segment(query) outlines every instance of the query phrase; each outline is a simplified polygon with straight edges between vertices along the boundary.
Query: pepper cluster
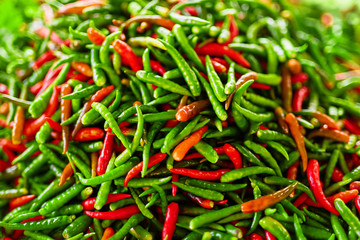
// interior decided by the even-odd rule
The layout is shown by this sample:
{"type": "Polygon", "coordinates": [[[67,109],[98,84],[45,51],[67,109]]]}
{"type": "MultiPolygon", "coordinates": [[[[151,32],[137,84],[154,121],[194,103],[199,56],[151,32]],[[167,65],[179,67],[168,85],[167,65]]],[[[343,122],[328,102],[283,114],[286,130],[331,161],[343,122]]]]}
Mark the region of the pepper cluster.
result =
{"type": "Polygon", "coordinates": [[[340,16],[324,13],[319,21],[310,9],[283,1],[228,0],[224,1],[194,0],[190,1],[52,0],[41,4],[42,17],[29,24],[27,30],[8,40],[0,49],[0,223],[3,239],[160,239],[224,239],[293,239],[358,239],[360,235],[360,181],[360,124],[360,69],[359,17],[351,9],[340,16]]]}

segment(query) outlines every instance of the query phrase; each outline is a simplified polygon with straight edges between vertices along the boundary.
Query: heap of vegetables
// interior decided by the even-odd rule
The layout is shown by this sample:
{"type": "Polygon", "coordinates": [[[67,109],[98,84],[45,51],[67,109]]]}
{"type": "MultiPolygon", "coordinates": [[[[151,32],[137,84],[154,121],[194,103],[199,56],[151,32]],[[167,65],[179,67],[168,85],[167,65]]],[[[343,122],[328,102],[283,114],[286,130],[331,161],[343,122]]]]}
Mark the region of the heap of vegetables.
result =
{"type": "Polygon", "coordinates": [[[325,13],[321,15],[309,9],[283,1],[230,0],[222,1],[191,0],[187,1],[49,0],[41,4],[42,19],[35,19],[16,35],[7,39],[0,47],[0,225],[4,239],[161,239],[288,239],[358,239],[360,235],[360,180],[360,124],[360,66],[359,17],[353,9],[337,14],[325,13]]]}

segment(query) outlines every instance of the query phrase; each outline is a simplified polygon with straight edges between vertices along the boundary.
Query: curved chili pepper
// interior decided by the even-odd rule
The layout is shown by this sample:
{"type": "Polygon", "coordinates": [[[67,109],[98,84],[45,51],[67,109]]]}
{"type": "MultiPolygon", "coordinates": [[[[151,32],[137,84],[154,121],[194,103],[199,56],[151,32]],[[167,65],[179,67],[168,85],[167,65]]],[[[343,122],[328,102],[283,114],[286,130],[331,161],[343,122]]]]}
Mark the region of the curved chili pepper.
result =
{"type": "Polygon", "coordinates": [[[167,208],[166,217],[164,223],[162,234],[162,240],[171,240],[175,231],[176,225],[177,220],[179,211],[179,207],[178,203],[174,202],[173,202],[169,204],[167,208]]]}
{"type": "Polygon", "coordinates": [[[241,205],[241,211],[245,213],[256,212],[261,211],[281,201],[290,195],[295,189],[298,183],[294,181],[294,183],[278,191],[268,195],[259,197],[259,198],[252,200],[249,201],[242,204],[241,205]]]}
{"type": "Polygon", "coordinates": [[[281,89],[283,105],[284,107],[287,112],[291,112],[292,110],[292,105],[291,107],[293,97],[292,92],[291,77],[289,71],[287,67],[283,67],[282,70],[282,74],[281,89]]]}
{"type": "MultiPolygon", "coordinates": [[[[287,177],[288,179],[292,179],[296,180],[298,170],[299,162],[300,161],[296,161],[294,164],[289,167],[287,173],[287,177]]],[[[290,197],[294,197],[295,193],[296,192],[292,192],[290,195],[290,197]]]]}
{"type": "Polygon", "coordinates": [[[290,113],[288,113],[285,118],[285,120],[288,125],[290,129],[290,131],[295,141],[299,152],[302,159],[302,163],[303,171],[305,172],[307,168],[308,161],[307,152],[305,146],[304,138],[300,131],[299,125],[297,119],[294,114],[290,113]]]}
{"type": "Polygon", "coordinates": [[[356,196],[354,199],[354,203],[357,210],[359,214],[360,212],[360,196],[356,196]]]}
{"type": "Polygon", "coordinates": [[[234,164],[234,168],[237,169],[242,167],[242,159],[240,154],[238,150],[234,147],[227,143],[224,146],[224,151],[225,153],[230,159],[233,163],[234,164]]]}
{"type": "Polygon", "coordinates": [[[91,27],[90,26],[87,30],[87,34],[90,41],[97,45],[102,45],[102,44],[104,41],[106,37],[104,34],[97,30],[91,27]]]}
{"type": "Polygon", "coordinates": [[[98,176],[99,176],[105,173],[106,169],[107,166],[112,154],[114,139],[114,134],[111,133],[111,129],[108,129],[104,140],[104,144],[97,162],[97,166],[96,171],[98,176]]]}
{"type": "MultiPolygon", "coordinates": [[[[67,120],[71,115],[71,100],[63,99],[61,99],[61,122],[63,122],[67,120]]],[[[61,130],[63,143],[63,153],[64,155],[67,151],[69,146],[70,136],[70,126],[66,125],[68,126],[61,126],[61,130]]],[[[63,84],[61,88],[61,97],[63,97],[72,93],[72,89],[70,85],[66,84],[63,84]]]]}
{"type": "Polygon", "coordinates": [[[265,231],[265,236],[266,240],[277,240],[277,239],[273,234],[266,230],[265,231]]]}
{"type": "Polygon", "coordinates": [[[101,240],[106,240],[113,236],[115,233],[115,232],[112,227],[107,227],[104,231],[103,235],[102,236],[101,240]]]}
{"type": "Polygon", "coordinates": [[[142,70],[141,64],[139,63],[138,59],[133,51],[130,46],[126,43],[118,39],[113,42],[113,44],[114,50],[120,54],[122,58],[126,59],[126,60],[130,65],[130,66],[133,71],[137,71],[142,70]]]}
{"type": "Polygon", "coordinates": [[[250,68],[250,64],[241,54],[234,50],[224,45],[216,43],[208,43],[202,46],[197,45],[195,48],[196,53],[200,55],[207,55],[219,57],[223,57],[225,55],[240,65],[247,68],[250,68]]]}
{"type": "Polygon", "coordinates": [[[51,50],[49,50],[44,53],[37,59],[33,62],[32,67],[34,71],[38,70],[41,66],[47,62],[48,62],[56,58],[56,57],[51,50]]]}
{"type": "MultiPolygon", "coordinates": [[[[133,178],[142,171],[143,166],[143,162],[140,162],[140,163],[133,167],[127,174],[124,181],[124,186],[126,187],[129,180],[133,178]]],[[[166,158],[167,154],[165,153],[158,153],[149,158],[148,168],[150,168],[158,163],[162,161],[166,158]]]]}
{"type": "MultiPolygon", "coordinates": [[[[343,172],[339,169],[336,167],[335,166],[333,172],[331,176],[331,180],[335,182],[339,182],[343,180],[342,179],[344,176],[343,172]]],[[[351,190],[351,186],[350,184],[350,188],[351,190]]]]}
{"type": "MultiPolygon", "coordinates": [[[[108,194],[106,203],[105,204],[105,205],[113,202],[119,201],[119,200],[131,197],[131,195],[129,194],[118,193],[116,194],[108,194]]],[[[95,209],[95,205],[96,197],[91,197],[93,198],[89,198],[83,201],[81,204],[84,210],[91,210],[95,209]]]]}
{"type": "Polygon", "coordinates": [[[344,119],[344,125],[347,130],[351,133],[356,135],[360,135],[360,127],[358,121],[357,121],[353,119],[344,119]]]}
{"type": "Polygon", "coordinates": [[[207,209],[211,209],[213,208],[215,204],[213,200],[207,199],[200,197],[188,192],[184,192],[184,195],[191,199],[193,201],[198,204],[202,207],[207,209]]]}
{"type": "MultiPolygon", "coordinates": [[[[215,71],[220,73],[223,72],[227,72],[227,67],[222,64],[218,62],[213,60],[214,59],[210,59],[215,71]]],[[[199,57],[203,65],[207,64],[206,63],[205,57],[200,55],[199,57]]]]}
{"type": "Polygon", "coordinates": [[[282,107],[278,107],[276,108],[275,108],[274,112],[279,124],[281,128],[284,132],[285,133],[287,134],[289,131],[288,125],[286,124],[285,119],[285,113],[283,108],[282,107]]]}
{"type": "Polygon", "coordinates": [[[114,90],[115,87],[112,85],[110,85],[99,90],[92,96],[90,100],[85,103],[80,115],[71,134],[72,137],[74,137],[81,128],[82,127],[82,123],[81,120],[85,113],[89,111],[92,108],[91,105],[94,102],[98,102],[105,98],[110,92],[114,90]]]}
{"type": "Polygon", "coordinates": [[[17,107],[14,119],[14,125],[12,131],[12,142],[15,144],[20,144],[21,142],[21,137],[23,132],[25,121],[25,111],[21,106],[17,106],[17,107]]]}
{"type": "Polygon", "coordinates": [[[231,170],[229,169],[223,169],[212,171],[204,171],[192,169],[184,168],[173,168],[169,169],[169,171],[175,174],[183,175],[186,176],[197,179],[213,181],[211,180],[219,180],[223,174],[231,170]]]}
{"type": "Polygon", "coordinates": [[[71,3],[61,6],[58,10],[57,14],[58,16],[72,14],[82,14],[82,13],[85,8],[92,7],[102,6],[106,4],[106,2],[102,0],[89,0],[85,1],[79,1],[71,3]]]}
{"type": "Polygon", "coordinates": [[[302,83],[304,83],[308,81],[308,75],[306,73],[302,72],[296,75],[292,75],[291,78],[291,84],[302,83]]]}
{"type": "Polygon", "coordinates": [[[352,189],[354,190],[349,190],[343,191],[329,197],[327,197],[327,200],[332,204],[334,204],[335,199],[339,198],[341,199],[346,203],[350,201],[356,197],[358,195],[359,191],[356,189],[352,189]]]}
{"type": "Polygon", "coordinates": [[[332,139],[336,141],[343,142],[347,143],[348,142],[350,138],[348,134],[344,132],[338,130],[320,129],[318,130],[316,130],[309,133],[311,134],[308,134],[308,139],[310,139],[316,137],[323,137],[332,139]]]}
{"type": "Polygon", "coordinates": [[[307,175],[310,186],[311,189],[314,194],[315,198],[319,204],[320,204],[327,210],[337,215],[339,215],[338,211],[334,208],[334,207],[326,198],[323,191],[321,184],[320,177],[319,164],[317,160],[313,159],[311,159],[308,166],[307,171],[307,175]]]}
{"type": "Polygon", "coordinates": [[[187,121],[191,118],[197,115],[202,111],[206,109],[210,104],[210,101],[208,100],[201,100],[192,103],[188,105],[183,106],[182,108],[178,109],[176,114],[175,116],[178,121],[187,121]]]}
{"type": "MultiPolygon", "coordinates": [[[[64,167],[66,168],[64,168],[59,180],[59,186],[61,187],[65,183],[67,179],[73,175],[73,168],[71,163],[70,162],[64,167]]],[[[75,164],[74,167],[76,167],[75,164]]]]}
{"type": "MultiPolygon", "coordinates": [[[[46,26],[45,28],[44,26],[39,28],[35,31],[38,36],[45,39],[47,38],[50,32],[50,31],[46,26]]],[[[50,40],[56,44],[60,47],[64,42],[56,32],[52,31],[50,35],[50,40]]]]}
{"type": "Polygon", "coordinates": [[[171,30],[175,24],[174,22],[168,19],[165,19],[160,16],[156,15],[145,15],[143,16],[139,16],[133,17],[128,20],[124,23],[124,26],[127,27],[131,25],[132,23],[137,22],[141,22],[154,23],[158,25],[168,29],[171,30]]]}
{"type": "Polygon", "coordinates": [[[134,215],[140,212],[140,211],[137,205],[131,205],[113,211],[105,212],[94,212],[86,210],[83,212],[87,215],[93,218],[100,219],[105,219],[109,220],[118,219],[125,219],[129,218],[134,215]]]}
{"type": "Polygon", "coordinates": [[[302,86],[302,87],[296,90],[293,97],[292,108],[293,111],[300,111],[302,109],[302,105],[305,100],[308,96],[310,92],[310,91],[309,87],[305,86],[302,86]]]}
{"type": "Polygon", "coordinates": [[[62,126],[57,122],[48,117],[46,117],[45,120],[54,131],[61,132],[62,130],[62,126]]]}

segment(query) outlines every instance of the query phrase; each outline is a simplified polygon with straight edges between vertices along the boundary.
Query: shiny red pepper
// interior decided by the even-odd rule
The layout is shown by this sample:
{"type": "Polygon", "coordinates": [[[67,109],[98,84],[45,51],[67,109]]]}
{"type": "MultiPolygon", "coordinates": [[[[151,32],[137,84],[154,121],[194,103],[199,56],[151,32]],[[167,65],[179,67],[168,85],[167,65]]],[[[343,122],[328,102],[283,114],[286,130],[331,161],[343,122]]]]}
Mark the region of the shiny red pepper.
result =
{"type": "Polygon", "coordinates": [[[98,140],[103,138],[105,134],[103,130],[99,128],[94,127],[90,127],[88,128],[84,128],[80,129],[73,139],[73,140],[78,141],[89,141],[98,140]]]}
{"type": "MultiPolygon", "coordinates": [[[[110,193],[108,196],[106,203],[107,204],[118,201],[122,199],[131,197],[131,195],[129,194],[125,194],[121,193],[113,194],[110,193]]],[[[95,208],[94,206],[96,199],[96,197],[91,197],[93,198],[89,198],[83,201],[81,204],[82,205],[84,210],[92,210],[95,208]]]]}
{"type": "Polygon", "coordinates": [[[356,196],[354,199],[354,203],[357,210],[360,215],[360,196],[356,196]]]}
{"type": "Polygon", "coordinates": [[[225,153],[230,159],[233,163],[234,164],[234,168],[237,169],[242,167],[242,160],[241,156],[239,152],[236,148],[231,145],[227,143],[224,146],[224,151],[225,153]]]}
{"type": "Polygon", "coordinates": [[[309,87],[305,86],[302,86],[302,87],[296,90],[293,97],[292,108],[293,111],[298,111],[302,110],[302,105],[305,100],[309,95],[310,94],[310,90],[309,87]]]}
{"type": "Polygon", "coordinates": [[[90,27],[90,28],[87,29],[87,34],[90,41],[97,45],[101,45],[105,39],[107,37],[104,34],[99,31],[95,29],[90,27]]]}
{"type": "Polygon", "coordinates": [[[167,209],[166,216],[164,223],[162,234],[162,240],[171,240],[175,231],[176,227],[177,218],[178,218],[179,207],[178,203],[174,202],[172,202],[168,205],[167,209]]]}
{"type": "Polygon", "coordinates": [[[175,116],[177,121],[187,121],[191,118],[197,115],[202,111],[207,108],[210,104],[210,101],[206,99],[207,100],[202,100],[196,101],[188,105],[183,106],[183,107],[178,110],[175,116]]]}
{"type": "Polygon", "coordinates": [[[87,215],[93,218],[100,219],[106,219],[110,220],[119,219],[125,219],[129,218],[134,215],[140,212],[140,211],[137,205],[131,205],[113,211],[105,212],[94,212],[86,210],[83,212],[87,215]]]}
{"type": "Polygon", "coordinates": [[[171,168],[173,169],[169,169],[169,171],[175,174],[177,174],[187,176],[192,178],[210,181],[215,180],[219,180],[223,174],[231,170],[229,169],[223,169],[212,171],[205,171],[192,169],[184,168],[171,168]]]}
{"type": "MultiPolygon", "coordinates": [[[[205,157],[201,154],[197,152],[198,153],[193,153],[188,155],[183,159],[185,160],[194,159],[198,158],[202,158],[205,157]]],[[[222,145],[221,147],[217,147],[213,148],[218,155],[224,155],[225,153],[224,147],[222,145]]]]}
{"type": "Polygon", "coordinates": [[[270,231],[265,230],[265,236],[266,240],[277,240],[277,239],[274,235],[269,232],[270,231]]]}
{"type": "Polygon", "coordinates": [[[109,127],[108,129],[104,140],[104,144],[97,162],[97,167],[96,171],[98,176],[99,176],[105,173],[107,166],[112,154],[113,148],[114,138],[114,134],[111,133],[111,129],[109,127]]]}
{"type": "Polygon", "coordinates": [[[142,70],[142,68],[140,62],[139,62],[137,57],[129,45],[125,42],[118,39],[113,42],[113,44],[114,50],[120,54],[122,58],[123,59],[129,63],[132,70],[136,72],[137,71],[142,70]]]}
{"type": "Polygon", "coordinates": [[[342,171],[336,167],[335,167],[332,174],[331,179],[331,180],[335,182],[339,182],[343,180],[342,179],[344,175],[342,171]]]}
{"type": "Polygon", "coordinates": [[[301,83],[306,83],[304,82],[308,81],[308,75],[306,73],[302,72],[303,73],[300,73],[296,75],[292,75],[291,78],[291,82],[292,84],[301,83]]]}
{"type": "Polygon", "coordinates": [[[38,59],[33,62],[32,67],[34,71],[35,71],[40,68],[43,64],[52,60],[56,58],[56,57],[51,50],[49,50],[47,51],[41,55],[38,59]]]}

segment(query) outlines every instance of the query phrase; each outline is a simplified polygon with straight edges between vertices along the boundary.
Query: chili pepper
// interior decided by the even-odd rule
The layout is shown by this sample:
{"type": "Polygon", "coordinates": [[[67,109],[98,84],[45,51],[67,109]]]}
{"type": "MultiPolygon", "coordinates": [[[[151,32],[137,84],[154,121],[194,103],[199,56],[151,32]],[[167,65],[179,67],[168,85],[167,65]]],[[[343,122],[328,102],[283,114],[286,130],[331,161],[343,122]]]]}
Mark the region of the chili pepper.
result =
{"type": "Polygon", "coordinates": [[[329,116],[323,113],[315,111],[302,110],[302,111],[296,113],[302,114],[300,115],[305,115],[305,116],[309,115],[316,118],[320,123],[325,124],[331,129],[340,130],[339,126],[337,125],[336,121],[329,116]]]}
{"type": "Polygon", "coordinates": [[[197,179],[208,180],[217,180],[221,178],[221,177],[224,173],[229,171],[229,169],[224,169],[213,171],[203,171],[191,169],[181,168],[174,168],[168,170],[175,174],[183,175],[197,179]]]}
{"type": "Polygon", "coordinates": [[[107,131],[104,142],[104,146],[98,159],[97,168],[97,174],[98,176],[104,174],[105,172],[105,170],[109,160],[110,160],[112,153],[113,141],[113,137],[114,135],[110,132],[112,131],[107,131]]]}
{"type": "Polygon", "coordinates": [[[87,34],[90,41],[97,45],[102,45],[102,44],[104,41],[106,37],[106,36],[99,31],[91,27],[90,26],[87,30],[87,34]]]}
{"type": "Polygon", "coordinates": [[[189,149],[193,146],[198,142],[199,142],[202,136],[208,129],[208,128],[209,127],[205,126],[195,132],[185,140],[178,145],[176,147],[173,152],[173,156],[176,161],[181,161],[185,156],[189,149]]]}
{"type": "Polygon", "coordinates": [[[240,65],[241,65],[246,68],[249,68],[250,66],[249,62],[239,53],[234,50],[229,48],[226,46],[220,44],[214,43],[208,43],[208,44],[201,46],[196,46],[195,48],[195,52],[201,55],[208,55],[212,56],[221,57],[225,55],[232,59],[233,60],[240,65]]]}
{"type": "Polygon", "coordinates": [[[308,166],[307,170],[307,174],[310,185],[310,187],[314,194],[317,201],[318,202],[327,210],[337,215],[339,215],[337,211],[331,203],[326,199],[323,191],[321,186],[319,172],[319,164],[317,160],[311,159],[308,166]]]}
{"type": "MultiPolygon", "coordinates": [[[[59,180],[59,186],[65,185],[64,184],[68,178],[72,176],[73,172],[73,169],[70,162],[69,162],[64,169],[59,180]]],[[[76,167],[75,165],[74,167],[76,167]]]]}
{"type": "MultiPolygon", "coordinates": [[[[71,100],[69,100],[61,99],[61,122],[63,122],[67,120],[70,117],[71,113],[71,100]]],[[[63,148],[63,154],[65,154],[67,152],[69,144],[70,136],[70,130],[69,126],[61,126],[62,137],[63,143],[64,141],[63,148]]],[[[71,86],[67,84],[63,84],[61,88],[61,97],[65,96],[71,93],[72,91],[71,86]]]]}
{"type": "Polygon", "coordinates": [[[278,239],[291,239],[290,235],[286,229],[281,223],[269,216],[266,216],[262,218],[259,223],[261,226],[263,228],[271,233],[278,239]]]}
{"type": "Polygon", "coordinates": [[[51,50],[49,50],[44,53],[37,59],[33,62],[32,67],[34,71],[38,70],[39,69],[46,63],[56,58],[56,57],[51,50]]]}
{"type": "Polygon", "coordinates": [[[86,210],[83,212],[87,215],[93,218],[100,219],[110,219],[108,220],[115,219],[125,219],[130,217],[138,213],[139,213],[139,208],[136,206],[138,205],[133,205],[129,206],[112,211],[108,212],[94,212],[86,210]]]}
{"type": "Polygon", "coordinates": [[[179,207],[177,203],[173,202],[168,205],[166,215],[165,223],[163,229],[162,235],[162,239],[172,239],[172,237],[175,231],[177,218],[178,217],[179,207]]]}
{"type": "Polygon", "coordinates": [[[91,141],[101,139],[105,136],[103,135],[105,135],[103,130],[98,128],[81,128],[74,137],[73,139],[76,141],[91,141]]]}
{"type": "Polygon", "coordinates": [[[226,96],[223,84],[222,84],[221,80],[217,74],[211,62],[209,55],[206,55],[206,70],[209,77],[209,81],[212,88],[215,94],[215,95],[220,102],[224,102],[226,100],[226,96]]]}
{"type": "Polygon", "coordinates": [[[82,110],[81,111],[80,115],[71,134],[73,138],[81,128],[82,126],[82,124],[81,120],[85,113],[89,111],[93,102],[98,102],[104,99],[106,95],[107,95],[114,90],[114,86],[111,85],[103,88],[98,91],[92,96],[90,100],[86,102],[82,110]]]}
{"type": "Polygon", "coordinates": [[[136,56],[129,45],[122,41],[118,39],[113,43],[114,50],[120,54],[122,58],[126,59],[127,62],[129,62],[131,67],[133,71],[138,71],[142,69],[142,68],[140,65],[136,56]]]}
{"type": "Polygon", "coordinates": [[[254,200],[249,201],[245,203],[241,204],[241,211],[244,212],[254,212],[261,211],[281,201],[291,194],[290,193],[296,188],[297,182],[295,182],[287,187],[274,193],[269,195],[263,196],[254,200]]]}
{"type": "Polygon", "coordinates": [[[124,23],[125,27],[127,27],[131,25],[132,23],[137,22],[141,22],[154,23],[163,27],[167,29],[171,30],[175,24],[174,22],[168,19],[165,19],[160,16],[156,15],[147,15],[145,16],[136,16],[132,18],[131,18],[124,23]]]}
{"type": "Polygon", "coordinates": [[[11,210],[23,205],[35,198],[35,195],[26,195],[12,199],[9,203],[9,207],[11,210]]]}
{"type": "Polygon", "coordinates": [[[360,234],[360,222],[359,220],[345,204],[341,199],[335,199],[334,203],[336,210],[338,210],[341,216],[348,225],[352,227],[358,237],[360,234]]]}
{"type": "Polygon", "coordinates": [[[284,107],[287,112],[291,112],[292,110],[291,106],[293,95],[292,97],[292,92],[291,79],[290,74],[288,68],[284,67],[282,69],[282,77],[281,86],[283,105],[284,107]]]}
{"type": "Polygon", "coordinates": [[[302,165],[304,173],[305,172],[307,168],[308,162],[307,151],[306,151],[304,139],[300,131],[298,122],[296,118],[292,113],[288,113],[285,118],[285,120],[288,125],[290,129],[290,131],[295,141],[302,160],[302,165]]]}
{"type": "MultiPolygon", "coordinates": [[[[143,167],[143,162],[141,162],[131,169],[127,174],[125,178],[124,185],[126,187],[128,181],[134,177],[139,173],[140,173],[143,167]]],[[[150,157],[148,165],[149,168],[164,160],[167,155],[168,154],[162,153],[158,153],[150,157]]]]}
{"type": "Polygon", "coordinates": [[[275,175],[275,171],[273,169],[266,167],[255,166],[251,167],[243,168],[232,170],[227,172],[222,175],[220,181],[223,182],[229,182],[243,178],[248,176],[260,174],[266,174],[275,175]]]}
{"type": "Polygon", "coordinates": [[[176,114],[176,119],[179,121],[186,121],[195,116],[208,107],[210,103],[208,100],[201,100],[192,103],[188,105],[186,105],[179,109],[178,110],[176,114]]]}
{"type": "Polygon", "coordinates": [[[79,2],[69,3],[60,7],[58,10],[57,14],[58,16],[62,15],[71,14],[81,14],[85,8],[92,7],[102,6],[106,3],[104,1],[100,0],[91,0],[89,1],[83,2],[79,2]]]}
{"type": "Polygon", "coordinates": [[[360,127],[356,121],[352,119],[344,119],[344,125],[347,130],[351,133],[353,134],[360,135],[360,127]]]}
{"type": "Polygon", "coordinates": [[[321,130],[316,130],[311,132],[308,136],[309,139],[316,137],[324,137],[332,139],[336,141],[338,141],[347,143],[349,140],[349,135],[343,132],[338,130],[320,129],[321,130]]]}
{"type": "Polygon", "coordinates": [[[292,108],[293,111],[300,111],[302,109],[302,105],[305,99],[306,99],[310,92],[310,89],[308,87],[304,86],[296,90],[293,97],[292,108]]]}

